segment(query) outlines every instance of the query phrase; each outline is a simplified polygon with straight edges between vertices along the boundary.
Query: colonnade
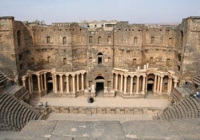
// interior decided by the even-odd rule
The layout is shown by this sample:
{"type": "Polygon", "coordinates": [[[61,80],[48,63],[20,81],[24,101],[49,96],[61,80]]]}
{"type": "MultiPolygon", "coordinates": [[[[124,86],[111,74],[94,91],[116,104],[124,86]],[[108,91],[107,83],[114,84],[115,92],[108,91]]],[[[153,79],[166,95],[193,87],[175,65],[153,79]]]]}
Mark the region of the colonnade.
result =
{"type": "Polygon", "coordinates": [[[85,84],[84,86],[85,80],[86,80],[84,74],[85,76],[86,72],[81,72],[83,73],[68,73],[66,74],[54,73],[52,77],[53,77],[53,87],[54,93],[68,93],[72,92],[70,93],[75,93],[79,91],[83,91],[85,88],[85,84]],[[64,88],[65,86],[65,90],[64,88]]]}
{"type": "MultiPolygon", "coordinates": [[[[113,74],[114,81],[113,86],[114,84],[114,90],[121,93],[126,94],[144,94],[147,92],[148,82],[148,74],[144,73],[127,73],[114,71],[113,74]],[[129,81],[127,80],[129,77],[129,81]]],[[[174,77],[173,76],[161,73],[155,73],[152,81],[150,81],[152,85],[152,92],[159,94],[163,94],[161,93],[166,92],[169,94],[171,93],[173,86],[176,87],[177,87],[178,80],[174,77]],[[168,80],[167,83],[167,91],[164,90],[164,77],[168,80]]]]}
{"type": "Polygon", "coordinates": [[[24,86],[26,90],[29,90],[29,93],[32,94],[33,92],[37,92],[41,93],[42,92],[47,93],[48,88],[47,83],[52,83],[53,91],[56,95],[57,93],[62,94],[70,94],[68,93],[75,94],[76,92],[83,91],[84,91],[86,85],[83,83],[86,83],[86,71],[67,72],[66,73],[62,72],[48,72],[40,71],[38,72],[33,72],[29,73],[21,78],[23,86],[24,86]],[[49,81],[47,81],[47,78],[48,78],[53,79],[49,81]],[[47,73],[48,73],[48,77],[47,77],[47,73]]]}
{"type": "Polygon", "coordinates": [[[114,87],[115,91],[118,91],[125,94],[128,94],[127,89],[128,86],[126,85],[130,84],[129,89],[130,87],[129,92],[129,94],[135,94],[139,94],[140,90],[139,90],[140,85],[139,80],[141,76],[142,78],[142,91],[141,91],[143,95],[145,92],[145,87],[146,75],[142,74],[142,75],[137,74],[139,75],[130,75],[118,73],[115,73],[115,82],[114,87]],[[136,88],[133,92],[133,79],[136,78],[136,88]],[[129,77],[131,78],[130,83],[127,82],[127,78],[129,77]],[[134,92],[135,90],[135,93],[134,92]]]}
{"type": "Polygon", "coordinates": [[[154,73],[155,77],[154,82],[153,91],[160,94],[163,92],[163,79],[166,75],[168,79],[167,86],[167,91],[168,95],[172,90],[174,84],[174,87],[177,87],[178,80],[173,78],[173,77],[169,75],[155,74],[154,73]]]}
{"type": "Polygon", "coordinates": [[[36,90],[34,90],[35,88],[33,82],[33,75],[36,75],[37,77],[37,86],[38,92],[45,91],[47,91],[47,87],[46,74],[47,72],[40,72],[35,73],[30,73],[22,77],[22,83],[25,89],[30,91],[28,92],[31,94],[36,90]]]}

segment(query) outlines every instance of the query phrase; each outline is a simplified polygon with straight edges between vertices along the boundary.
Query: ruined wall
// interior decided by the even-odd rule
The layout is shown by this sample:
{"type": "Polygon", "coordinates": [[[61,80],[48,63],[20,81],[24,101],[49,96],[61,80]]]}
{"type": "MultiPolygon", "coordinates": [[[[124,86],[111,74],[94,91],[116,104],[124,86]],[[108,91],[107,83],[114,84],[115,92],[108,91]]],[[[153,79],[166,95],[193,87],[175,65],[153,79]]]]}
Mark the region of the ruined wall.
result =
{"type": "Polygon", "coordinates": [[[1,71],[11,78],[14,79],[15,75],[17,75],[17,69],[15,51],[15,39],[14,30],[15,32],[14,25],[14,17],[0,17],[0,71],[1,71]]]}
{"type": "Polygon", "coordinates": [[[76,70],[80,70],[87,69],[87,56],[88,40],[88,36],[87,31],[86,29],[81,27],[76,24],[72,24],[71,27],[72,43],[72,61],[73,69],[76,70]]]}
{"type": "Polygon", "coordinates": [[[106,87],[112,87],[112,85],[111,85],[113,77],[112,78],[113,62],[114,58],[113,57],[113,30],[105,30],[105,29],[101,27],[99,28],[94,29],[89,29],[87,33],[87,59],[88,77],[88,81],[91,81],[89,86],[91,86],[92,82],[91,84],[92,80],[94,82],[96,77],[100,76],[104,77],[106,81],[104,82],[106,87]]]}
{"type": "Polygon", "coordinates": [[[143,50],[143,64],[148,63],[153,67],[158,67],[162,69],[169,70],[175,70],[175,59],[176,49],[175,45],[176,41],[176,30],[174,26],[153,26],[147,26],[147,27],[144,34],[145,36],[143,43],[144,43],[143,50]]]}
{"type": "Polygon", "coordinates": [[[142,50],[141,52],[143,41],[143,25],[129,25],[125,23],[121,22],[116,25],[114,33],[114,50],[115,48],[114,57],[114,67],[124,68],[127,69],[136,68],[136,67],[141,65],[142,63],[142,50]]]}
{"type": "Polygon", "coordinates": [[[192,80],[192,78],[198,74],[199,74],[200,62],[200,56],[199,58],[200,52],[200,18],[198,17],[190,17],[184,20],[183,19],[182,27],[182,31],[181,29],[182,35],[180,33],[180,37],[183,39],[180,39],[180,43],[182,43],[182,45],[184,52],[182,52],[182,68],[181,66],[182,72],[182,78],[181,76],[182,81],[181,86],[185,84],[183,83],[188,80],[192,80]]]}
{"type": "Polygon", "coordinates": [[[56,68],[56,71],[68,71],[87,70],[87,81],[94,81],[97,76],[105,77],[106,85],[112,86],[113,75],[112,72],[113,68],[121,68],[133,71],[140,67],[140,70],[148,62],[150,67],[158,68],[163,71],[172,70],[180,77],[180,86],[182,86],[185,81],[189,80],[200,72],[198,71],[200,64],[199,56],[200,38],[200,18],[196,17],[190,17],[183,20],[182,24],[177,26],[171,25],[155,25],[133,24],[128,24],[128,22],[113,22],[107,23],[100,22],[84,23],[84,27],[76,23],[55,23],[51,25],[44,25],[36,23],[23,23],[19,21],[14,21],[14,17],[1,17],[0,20],[0,70],[13,78],[25,74],[28,69],[36,71],[43,69],[49,69],[56,68]]]}
{"type": "Polygon", "coordinates": [[[28,28],[32,35],[33,44],[30,48],[30,52],[31,52],[29,59],[30,63],[29,66],[33,69],[50,69],[54,67],[60,70],[57,71],[63,71],[63,70],[67,71],[71,71],[72,61],[72,53],[71,46],[72,42],[71,35],[71,30],[69,25],[65,24],[53,24],[55,25],[46,26],[46,25],[41,26],[41,25],[29,26],[28,28]]]}
{"type": "Polygon", "coordinates": [[[17,68],[17,69],[19,76],[21,76],[28,70],[30,69],[28,67],[29,59],[28,60],[30,53],[29,48],[32,43],[31,36],[30,32],[28,31],[26,26],[20,21],[15,21],[14,24],[14,39],[15,53],[17,68]]]}

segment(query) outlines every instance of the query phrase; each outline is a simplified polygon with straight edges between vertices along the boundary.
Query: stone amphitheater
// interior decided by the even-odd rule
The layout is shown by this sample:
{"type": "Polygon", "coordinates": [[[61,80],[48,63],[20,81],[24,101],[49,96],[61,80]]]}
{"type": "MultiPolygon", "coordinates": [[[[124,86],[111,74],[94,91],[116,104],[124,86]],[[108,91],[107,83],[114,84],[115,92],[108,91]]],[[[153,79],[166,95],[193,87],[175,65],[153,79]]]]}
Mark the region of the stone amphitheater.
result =
{"type": "Polygon", "coordinates": [[[179,25],[160,25],[138,24],[130,24],[126,21],[87,21],[75,22],[53,23],[50,26],[40,22],[25,22],[17,21],[12,17],[8,16],[6,17],[0,17],[0,131],[0,140],[80,140],[91,140],[95,139],[99,140],[154,139],[192,140],[200,139],[199,128],[200,130],[200,94],[200,75],[199,71],[200,67],[200,17],[193,16],[183,19],[179,25]],[[91,104],[86,101],[89,96],[94,97],[94,103],[91,104]]]}

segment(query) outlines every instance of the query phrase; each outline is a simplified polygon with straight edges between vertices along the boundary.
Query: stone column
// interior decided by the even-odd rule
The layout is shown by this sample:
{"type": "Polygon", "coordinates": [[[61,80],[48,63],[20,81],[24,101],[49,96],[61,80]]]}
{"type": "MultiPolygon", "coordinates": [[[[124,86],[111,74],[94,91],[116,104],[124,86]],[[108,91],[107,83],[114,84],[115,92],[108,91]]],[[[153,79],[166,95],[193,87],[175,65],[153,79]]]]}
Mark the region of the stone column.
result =
{"type": "Polygon", "coordinates": [[[26,78],[24,77],[22,78],[23,86],[26,90],[26,86],[25,82],[26,78]]]}
{"type": "Polygon", "coordinates": [[[69,79],[67,74],[66,76],[66,90],[68,94],[69,92],[69,79]]]}
{"type": "Polygon", "coordinates": [[[115,81],[115,91],[119,90],[118,89],[117,86],[118,88],[118,75],[119,74],[115,73],[116,78],[115,76],[116,80],[115,81]]]}
{"type": "Polygon", "coordinates": [[[177,86],[178,80],[174,79],[174,88],[178,87],[177,86]]]}
{"type": "Polygon", "coordinates": [[[41,91],[43,91],[44,87],[43,89],[43,74],[41,74],[40,77],[41,91]]]}
{"type": "Polygon", "coordinates": [[[159,92],[160,86],[160,76],[158,74],[158,78],[157,87],[157,92],[159,92]]]}
{"type": "Polygon", "coordinates": [[[31,86],[31,80],[29,75],[28,80],[29,89],[30,95],[32,93],[31,86]]]}
{"type": "Polygon", "coordinates": [[[53,90],[55,93],[55,80],[53,72],[52,74],[53,86],[53,90]]]}
{"type": "Polygon", "coordinates": [[[55,84],[55,93],[57,93],[57,76],[58,75],[54,74],[54,78],[55,82],[54,80],[55,84]]]}
{"type": "Polygon", "coordinates": [[[154,86],[154,92],[157,92],[157,75],[155,75],[154,86]]]}
{"type": "Polygon", "coordinates": [[[121,73],[121,82],[120,91],[123,92],[122,90],[123,88],[122,89],[123,83],[123,75],[121,73]]]}
{"type": "Polygon", "coordinates": [[[172,82],[172,78],[170,77],[168,77],[168,91],[167,91],[169,95],[171,92],[171,88],[172,84],[171,86],[172,82]]]}
{"type": "Polygon", "coordinates": [[[124,75],[124,94],[126,94],[127,82],[127,75],[124,75]]]}
{"type": "Polygon", "coordinates": [[[72,74],[72,78],[73,86],[73,91],[71,92],[75,93],[75,76],[76,75],[72,74]]]}
{"type": "Polygon", "coordinates": [[[137,81],[136,85],[137,83],[136,88],[136,94],[140,93],[139,92],[139,79],[140,75],[137,75],[137,81]]]}
{"type": "Polygon", "coordinates": [[[130,94],[133,94],[132,90],[133,88],[133,76],[131,76],[130,87],[130,94]]]}
{"type": "Polygon", "coordinates": [[[63,74],[59,74],[60,78],[60,93],[63,93],[63,77],[62,79],[63,74]]]}
{"type": "Polygon", "coordinates": [[[44,73],[44,89],[47,90],[47,84],[46,77],[46,73],[44,73]]]}
{"type": "Polygon", "coordinates": [[[143,83],[142,92],[144,95],[145,91],[145,87],[146,75],[143,75],[143,83]]]}
{"type": "Polygon", "coordinates": [[[38,91],[41,92],[40,81],[40,74],[37,74],[38,86],[38,91]]]}
{"type": "Polygon", "coordinates": [[[32,75],[30,75],[31,86],[31,90],[33,93],[33,84],[32,75]]]}
{"type": "Polygon", "coordinates": [[[84,73],[81,73],[81,83],[82,81],[81,85],[82,84],[81,88],[83,88],[80,90],[84,91],[84,73]]]}
{"type": "Polygon", "coordinates": [[[77,93],[79,90],[79,74],[77,74],[77,93]]]}
{"type": "Polygon", "coordinates": [[[160,78],[161,78],[160,83],[160,92],[159,90],[160,94],[162,93],[163,85],[163,77],[165,76],[161,75],[160,78]]]}

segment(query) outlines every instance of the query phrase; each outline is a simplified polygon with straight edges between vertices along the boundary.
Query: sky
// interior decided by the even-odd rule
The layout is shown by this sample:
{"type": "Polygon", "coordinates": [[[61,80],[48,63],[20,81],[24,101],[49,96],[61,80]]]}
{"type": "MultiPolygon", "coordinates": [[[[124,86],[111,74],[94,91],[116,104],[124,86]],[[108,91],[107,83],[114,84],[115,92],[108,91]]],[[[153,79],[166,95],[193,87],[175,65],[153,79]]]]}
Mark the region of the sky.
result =
{"type": "Polygon", "coordinates": [[[90,21],[95,20],[99,21],[102,20],[108,20],[129,21],[129,23],[181,23],[182,19],[191,16],[200,16],[200,0],[0,0],[0,16],[14,16],[15,20],[26,21],[44,20],[46,24],[50,24],[54,22],[78,22],[82,20],[86,20],[90,21]]]}

